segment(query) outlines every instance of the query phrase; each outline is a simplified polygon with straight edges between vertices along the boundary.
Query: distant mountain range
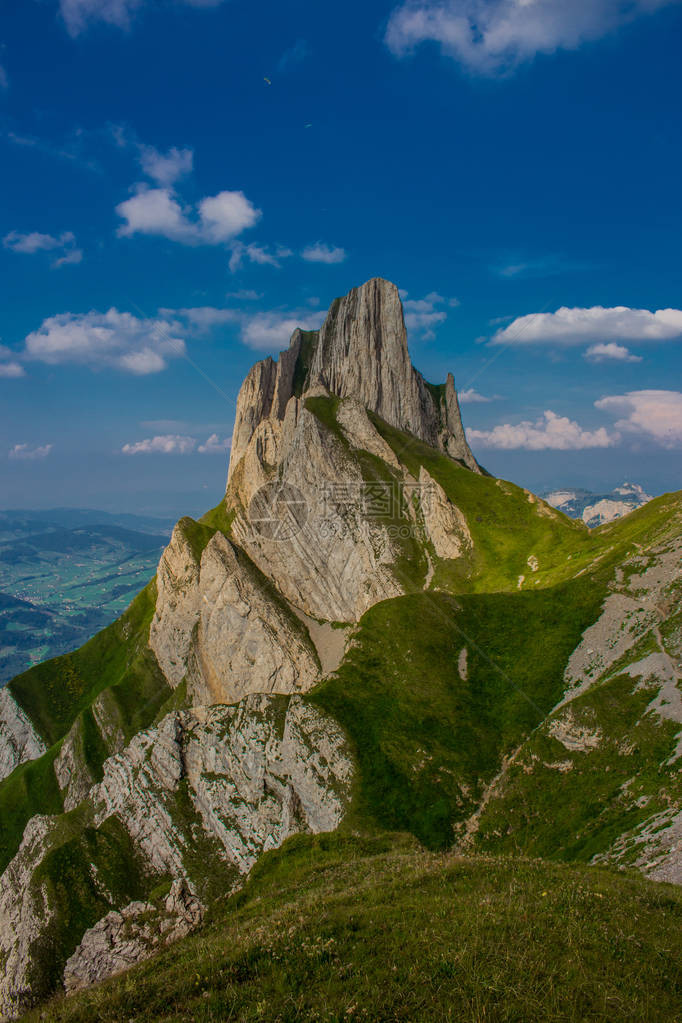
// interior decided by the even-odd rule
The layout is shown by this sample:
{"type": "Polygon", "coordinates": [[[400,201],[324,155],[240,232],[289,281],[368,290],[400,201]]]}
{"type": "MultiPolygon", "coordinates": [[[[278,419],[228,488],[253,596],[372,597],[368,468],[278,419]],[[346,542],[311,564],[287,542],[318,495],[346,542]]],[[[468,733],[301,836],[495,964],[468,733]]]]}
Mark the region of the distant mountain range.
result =
{"type": "Polygon", "coordinates": [[[626,482],[609,493],[595,493],[587,490],[574,488],[558,489],[546,492],[541,495],[551,506],[560,510],[571,518],[581,519],[588,527],[594,527],[614,520],[640,507],[652,499],[639,484],[626,482]]]}
{"type": "Polygon", "coordinates": [[[44,510],[0,510],[0,685],[38,661],[54,657],[75,648],[118,617],[133,597],[154,573],[161,551],[167,543],[172,523],[149,517],[125,514],[117,515],[94,510],[61,508],[44,510]]]}

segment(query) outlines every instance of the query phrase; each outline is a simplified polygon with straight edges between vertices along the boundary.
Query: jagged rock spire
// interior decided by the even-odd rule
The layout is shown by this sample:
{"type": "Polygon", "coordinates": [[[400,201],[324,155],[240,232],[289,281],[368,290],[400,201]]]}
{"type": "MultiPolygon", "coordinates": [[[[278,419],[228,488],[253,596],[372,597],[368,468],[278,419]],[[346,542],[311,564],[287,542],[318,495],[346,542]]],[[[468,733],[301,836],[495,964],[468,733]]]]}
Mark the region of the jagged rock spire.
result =
{"type": "Polygon", "coordinates": [[[374,278],[332,303],[320,332],[295,331],[289,349],[275,362],[270,358],[256,364],[247,376],[239,395],[230,462],[230,475],[241,458],[258,424],[264,419],[272,417],[282,420],[287,403],[291,397],[322,389],[340,397],[352,397],[390,424],[419,438],[462,462],[474,472],[480,471],[464,435],[453,375],[449,374],[445,385],[429,385],[411,363],[401,300],[395,284],[380,278],[374,278]]]}

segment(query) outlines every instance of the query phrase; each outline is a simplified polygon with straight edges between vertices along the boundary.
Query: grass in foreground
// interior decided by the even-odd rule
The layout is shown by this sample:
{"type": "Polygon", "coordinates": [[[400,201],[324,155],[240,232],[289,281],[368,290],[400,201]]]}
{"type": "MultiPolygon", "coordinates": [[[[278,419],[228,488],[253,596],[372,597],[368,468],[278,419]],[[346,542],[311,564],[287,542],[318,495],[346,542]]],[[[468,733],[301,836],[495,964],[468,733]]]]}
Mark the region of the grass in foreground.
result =
{"type": "Polygon", "coordinates": [[[245,891],[224,903],[203,930],[129,972],[68,999],[58,999],[28,1015],[26,1021],[62,1023],[137,1021],[280,1021],[485,1021],[489,1023],[669,1023],[679,1019],[682,994],[681,891],[597,868],[488,857],[469,859],[421,852],[411,839],[394,835],[372,839],[338,835],[298,836],[259,862],[245,891]]]}

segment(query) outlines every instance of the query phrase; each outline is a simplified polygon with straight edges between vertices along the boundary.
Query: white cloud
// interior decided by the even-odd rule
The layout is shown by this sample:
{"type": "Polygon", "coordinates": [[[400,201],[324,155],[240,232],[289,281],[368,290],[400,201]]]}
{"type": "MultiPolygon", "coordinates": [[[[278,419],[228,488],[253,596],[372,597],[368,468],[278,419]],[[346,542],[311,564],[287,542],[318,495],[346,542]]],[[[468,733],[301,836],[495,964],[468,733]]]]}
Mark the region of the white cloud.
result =
{"type": "Polygon", "coordinates": [[[479,393],[473,387],[462,391],[458,392],[458,399],[461,404],[489,403],[497,399],[497,396],[486,396],[479,393]]]}
{"type": "Polygon", "coordinates": [[[319,241],[314,244],[307,246],[301,253],[303,259],[309,262],[315,262],[327,264],[335,264],[343,262],[347,257],[346,251],[340,247],[330,246],[319,241]]]}
{"type": "Polygon", "coordinates": [[[166,368],[168,360],[185,354],[185,344],[181,338],[172,336],[171,331],[177,326],[162,319],[141,319],[113,308],[104,313],[94,311],[84,314],[63,313],[45,319],[39,329],[28,335],[25,342],[26,357],[54,365],[68,363],[82,364],[94,369],[111,368],[139,375],[157,372],[166,368]]]}
{"type": "Polygon", "coordinates": [[[71,264],[76,264],[82,261],[83,255],[82,250],[75,247],[75,235],[71,232],[64,232],[58,236],[37,232],[24,233],[12,231],[3,237],[3,246],[7,249],[14,252],[24,254],[62,250],[63,254],[55,259],[51,265],[55,268],[71,264]]]}
{"type": "Polygon", "coordinates": [[[149,188],[138,184],[136,194],[116,207],[116,212],[126,222],[118,228],[118,236],[131,236],[137,233],[160,236],[188,245],[208,244],[215,245],[226,243],[257,222],[262,214],[241,191],[223,191],[212,197],[206,197],[199,202],[196,210],[189,206],[182,206],[171,188],[149,188]]]}
{"type": "Polygon", "coordinates": [[[124,455],[152,454],[188,454],[194,451],[197,443],[196,439],[190,436],[174,434],[167,434],[148,438],[138,442],[125,444],[121,450],[124,455]]]}
{"type": "Polygon", "coordinates": [[[253,243],[246,245],[238,242],[233,244],[229,264],[230,271],[235,272],[240,269],[245,260],[258,265],[269,265],[279,269],[282,260],[289,258],[293,255],[292,250],[284,246],[264,246],[253,243]]]}
{"type": "Polygon", "coordinates": [[[75,37],[97,21],[102,21],[110,25],[125,29],[129,28],[132,14],[142,5],[143,0],[60,0],[60,11],[69,34],[75,37]]]}
{"type": "Polygon", "coordinates": [[[9,379],[13,379],[20,378],[25,376],[25,371],[21,364],[15,361],[11,361],[7,362],[0,362],[0,378],[9,379]]]}
{"type": "Polygon", "coordinates": [[[26,376],[23,366],[16,360],[16,353],[4,345],[0,344],[0,378],[9,379],[14,379],[26,376]]]}
{"type": "Polygon", "coordinates": [[[15,460],[38,460],[47,457],[53,448],[53,444],[48,444],[41,446],[34,446],[24,443],[15,445],[9,450],[8,458],[15,460]]]}
{"type": "Polygon", "coordinates": [[[256,301],[262,298],[263,294],[252,289],[242,289],[225,294],[227,298],[233,298],[246,301],[256,301]]]}
{"type": "Polygon", "coordinates": [[[408,331],[426,340],[435,338],[435,327],[447,319],[446,307],[455,308],[460,304],[458,299],[454,298],[447,299],[436,292],[431,292],[422,299],[412,299],[408,297],[408,292],[401,289],[399,293],[403,306],[405,323],[408,331]]]}
{"type": "Polygon", "coordinates": [[[238,310],[205,306],[176,309],[161,308],[159,311],[162,316],[172,318],[177,317],[183,320],[190,327],[200,333],[208,331],[215,327],[231,323],[241,323],[241,314],[238,310]]]}
{"type": "Polygon", "coordinates": [[[69,250],[62,256],[55,259],[52,264],[53,268],[57,268],[68,265],[76,265],[82,262],[83,254],[82,250],[78,248],[74,248],[69,250]]]}
{"type": "Polygon", "coordinates": [[[319,329],[324,314],[318,310],[305,309],[283,310],[269,310],[253,312],[242,309],[228,309],[212,307],[195,307],[197,308],[163,309],[159,312],[172,323],[174,319],[184,325],[186,330],[195,333],[203,333],[223,324],[235,324],[239,326],[240,341],[252,349],[276,352],[287,346],[295,329],[319,329]]]}
{"type": "Polygon", "coordinates": [[[437,43],[444,54],[453,58],[471,71],[486,75],[505,73],[540,54],[549,54],[561,49],[574,50],[584,43],[598,39],[640,15],[680,2],[679,0],[550,0],[406,0],[391,13],[384,40],[395,57],[406,56],[422,43],[437,43]]]}
{"type": "Polygon", "coordinates": [[[230,438],[226,438],[221,440],[218,434],[214,433],[209,436],[205,442],[198,447],[198,452],[202,454],[224,454],[230,446],[230,438]]]}
{"type": "Polygon", "coordinates": [[[144,173],[163,187],[169,187],[173,185],[182,177],[192,172],[193,166],[193,149],[171,147],[165,155],[152,146],[140,145],[139,150],[140,163],[144,173]]]}
{"type": "Polygon", "coordinates": [[[242,191],[222,191],[217,196],[204,198],[199,204],[200,230],[206,240],[215,244],[224,243],[255,224],[262,215],[245,196],[242,191]]]}
{"type": "Polygon", "coordinates": [[[535,450],[579,450],[587,448],[604,448],[613,446],[620,440],[620,436],[603,428],[592,431],[583,429],[577,422],[548,410],[536,422],[524,421],[514,425],[510,424],[497,425],[492,430],[468,430],[467,435],[470,442],[485,447],[506,450],[518,449],[535,450]]]}
{"type": "MultiPolygon", "coordinates": [[[[130,28],[133,15],[149,2],[147,0],[59,0],[60,12],[70,36],[76,37],[98,21],[126,30],[130,28]]],[[[183,0],[187,5],[199,8],[207,8],[219,6],[222,0],[183,0]]]]}
{"type": "Polygon", "coordinates": [[[657,342],[682,338],[682,310],[668,308],[652,312],[645,309],[635,309],[623,306],[608,308],[597,306],[589,308],[572,308],[562,307],[553,313],[534,313],[517,318],[508,326],[497,331],[492,338],[492,344],[507,344],[512,342],[517,345],[549,344],[562,346],[581,345],[620,340],[657,342]]]}
{"type": "Polygon", "coordinates": [[[610,342],[591,345],[584,354],[585,358],[592,362],[615,361],[634,363],[641,362],[643,357],[631,353],[627,347],[618,344],[614,342],[610,342]]]}
{"type": "Polygon", "coordinates": [[[57,237],[39,232],[23,233],[11,230],[3,239],[3,244],[5,248],[18,253],[31,254],[41,251],[48,251],[63,247],[74,242],[74,235],[70,232],[65,232],[57,237]]]}
{"type": "Polygon", "coordinates": [[[270,311],[244,316],[241,332],[241,341],[251,349],[270,351],[277,351],[288,345],[291,336],[296,328],[307,329],[317,329],[320,325],[320,321],[322,317],[320,313],[313,314],[309,310],[300,312],[293,312],[270,311]]]}
{"type": "Polygon", "coordinates": [[[622,395],[607,396],[595,402],[597,408],[610,414],[621,416],[615,423],[616,428],[628,433],[636,433],[653,440],[666,448],[682,446],[682,393],[677,391],[659,390],[642,390],[628,392],[622,395]]]}

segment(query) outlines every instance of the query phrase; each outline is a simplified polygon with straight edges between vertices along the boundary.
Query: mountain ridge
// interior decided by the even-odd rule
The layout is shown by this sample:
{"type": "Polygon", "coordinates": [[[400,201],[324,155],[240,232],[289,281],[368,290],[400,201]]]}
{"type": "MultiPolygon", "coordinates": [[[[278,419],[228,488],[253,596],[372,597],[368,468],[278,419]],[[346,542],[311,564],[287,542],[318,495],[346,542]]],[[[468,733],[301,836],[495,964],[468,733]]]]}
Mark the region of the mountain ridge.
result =
{"type": "Polygon", "coordinates": [[[398,292],[376,278],[335,303],[318,339],[295,333],[289,357],[258,363],[242,387],[225,498],[199,521],[179,520],[153,579],[118,621],[73,654],[39,665],[8,683],[0,707],[0,855],[1,1013],[8,1019],[57,990],[103,978],[165,948],[165,941],[199,925],[226,893],[240,890],[262,855],[300,834],[411,834],[430,850],[461,848],[517,855],[530,847],[546,858],[634,864],[643,875],[682,881],[682,863],[676,841],[682,809],[677,753],[682,724],[676,664],[682,659],[679,555],[682,548],[682,493],[660,497],[625,518],[594,530],[564,516],[529,491],[485,474],[452,452],[465,437],[444,384],[435,396],[410,365],[398,292]],[[374,370],[342,380],[364,339],[365,352],[376,354],[374,370]],[[397,401],[396,381],[407,381],[407,401],[397,401]],[[407,431],[382,417],[375,406],[410,427],[407,431]]]}

